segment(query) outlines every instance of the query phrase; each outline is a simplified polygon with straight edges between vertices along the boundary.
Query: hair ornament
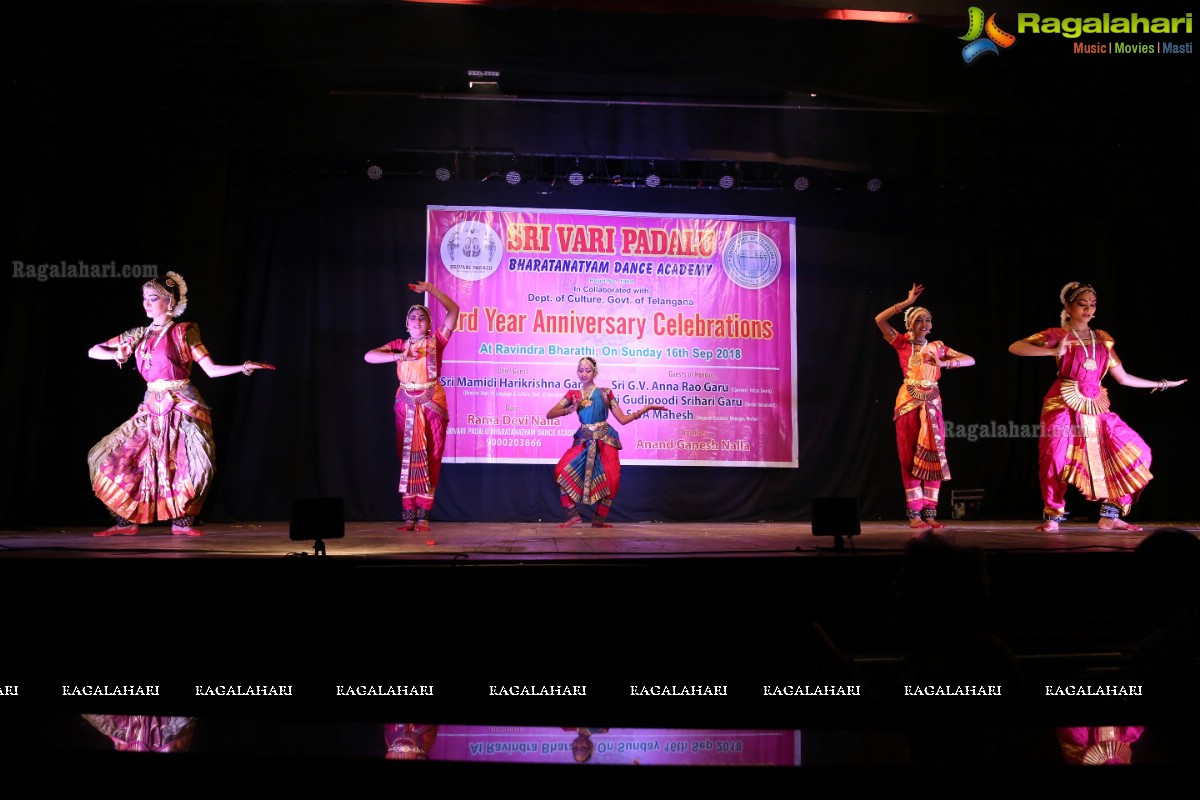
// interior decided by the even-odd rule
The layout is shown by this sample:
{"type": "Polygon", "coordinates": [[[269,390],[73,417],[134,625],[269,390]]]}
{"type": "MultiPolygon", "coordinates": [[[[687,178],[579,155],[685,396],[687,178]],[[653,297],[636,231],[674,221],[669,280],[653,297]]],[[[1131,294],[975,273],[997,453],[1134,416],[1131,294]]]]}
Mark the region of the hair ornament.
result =
{"type": "MultiPolygon", "coordinates": [[[[1060,300],[1064,306],[1068,306],[1080,295],[1086,292],[1096,293],[1095,289],[1090,285],[1076,281],[1072,281],[1063,286],[1060,292],[1060,300]]],[[[1069,318],[1069,315],[1065,308],[1060,314],[1060,322],[1062,327],[1067,327],[1069,318]]]]}
{"type": "Polygon", "coordinates": [[[176,301],[170,312],[171,317],[178,317],[186,310],[188,303],[188,288],[185,280],[179,273],[169,270],[166,274],[165,284],[167,289],[173,292],[176,296],[176,301]]]}
{"type": "Polygon", "coordinates": [[[186,310],[188,302],[188,292],[187,283],[179,273],[169,270],[162,279],[155,278],[143,284],[143,288],[152,288],[167,295],[171,301],[168,313],[172,318],[179,317],[186,310]]]}
{"type": "Polygon", "coordinates": [[[904,312],[904,316],[903,316],[905,328],[911,331],[912,327],[912,320],[916,317],[919,312],[924,312],[931,315],[927,308],[919,306],[912,306],[904,312]]]}

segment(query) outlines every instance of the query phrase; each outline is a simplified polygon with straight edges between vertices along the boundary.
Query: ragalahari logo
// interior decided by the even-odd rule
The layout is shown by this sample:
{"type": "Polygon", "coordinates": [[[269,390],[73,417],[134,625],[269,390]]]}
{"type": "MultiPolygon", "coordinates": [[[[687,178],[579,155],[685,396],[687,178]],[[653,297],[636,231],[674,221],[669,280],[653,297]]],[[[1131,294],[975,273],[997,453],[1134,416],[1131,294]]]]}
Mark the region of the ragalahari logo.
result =
{"type": "Polygon", "coordinates": [[[959,38],[969,43],[963,48],[962,57],[965,63],[970,63],[985,53],[999,54],[999,48],[1008,48],[1015,43],[1016,37],[1000,29],[995,20],[995,13],[988,17],[985,24],[983,9],[972,6],[969,10],[969,25],[967,33],[959,38]],[[979,38],[986,33],[986,38],[979,38]]]}

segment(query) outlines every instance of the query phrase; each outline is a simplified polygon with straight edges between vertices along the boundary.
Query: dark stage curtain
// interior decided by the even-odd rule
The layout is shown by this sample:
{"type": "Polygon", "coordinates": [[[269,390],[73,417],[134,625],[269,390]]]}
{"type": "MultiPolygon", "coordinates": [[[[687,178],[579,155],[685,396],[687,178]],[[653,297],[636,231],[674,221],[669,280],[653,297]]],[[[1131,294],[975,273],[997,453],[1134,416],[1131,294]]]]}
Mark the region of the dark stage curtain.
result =
{"type": "MultiPolygon", "coordinates": [[[[117,167],[67,164],[59,176],[77,191],[107,194],[86,216],[67,206],[58,251],[76,259],[150,261],[185,274],[194,298],[185,318],[196,322],[218,363],[260,359],[278,364],[278,372],[211,380],[197,370],[196,383],[214,410],[218,477],[204,517],[212,522],[287,519],[293,497],[342,496],[351,520],[397,519],[392,369],[363,363],[362,353],[404,333],[403,313],[417,298],[405,285],[423,276],[424,205],[450,203],[794,215],[798,224],[799,468],[628,467],[613,514],[620,521],[740,521],[805,519],[817,496],[856,496],[863,518],[898,518],[903,511],[891,416],[900,373],[896,358],[877,333],[871,318],[921,280],[935,321],[934,337],[978,358],[977,367],[944,373],[942,383],[947,421],[980,427],[1034,424],[1053,371],[1048,360],[1014,358],[1005,351],[1011,341],[1057,323],[1057,289],[1076,276],[1100,286],[1099,326],[1113,334],[1130,373],[1184,377],[1195,369],[1181,318],[1170,312],[1173,283],[1162,267],[1182,257],[1171,231],[1179,212],[1149,199],[1141,211],[1062,220],[1046,213],[1060,198],[1031,199],[1030,213],[988,197],[869,195],[826,200],[731,193],[590,193],[514,199],[496,185],[451,186],[279,172],[261,167],[249,154],[210,154],[168,175],[141,175],[136,191],[121,188],[117,167]]],[[[85,359],[86,347],[141,322],[138,281],[14,281],[6,316],[9,390],[5,394],[11,457],[5,461],[7,526],[100,523],[105,517],[87,487],[84,457],[90,445],[132,413],[143,389],[132,371],[85,359]]],[[[1155,449],[1155,478],[1136,513],[1144,519],[1187,518],[1193,466],[1186,448],[1197,427],[1184,391],[1158,394],[1112,386],[1113,406],[1155,449]]],[[[445,469],[435,514],[442,520],[538,521],[560,517],[551,465],[449,464],[445,469]]],[[[1036,487],[1036,439],[950,438],[952,488],[984,488],[986,517],[1032,518],[1041,510],[1036,487]]],[[[42,201],[52,205],[59,194],[44,187],[42,201]]],[[[50,237],[48,222],[29,233],[50,237]]]]}

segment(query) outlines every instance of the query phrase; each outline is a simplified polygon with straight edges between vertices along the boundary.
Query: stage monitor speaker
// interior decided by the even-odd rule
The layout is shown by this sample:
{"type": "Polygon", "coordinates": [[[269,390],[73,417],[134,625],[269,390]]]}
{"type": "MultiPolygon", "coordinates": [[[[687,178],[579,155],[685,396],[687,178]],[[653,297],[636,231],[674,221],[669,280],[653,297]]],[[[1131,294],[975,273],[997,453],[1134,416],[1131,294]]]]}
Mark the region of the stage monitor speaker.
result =
{"type": "Polygon", "coordinates": [[[812,516],[812,535],[817,536],[828,536],[834,538],[834,547],[839,550],[843,548],[843,537],[853,537],[862,533],[858,514],[857,499],[852,497],[814,498],[812,516]]]}
{"type": "Polygon", "coordinates": [[[318,498],[298,498],[293,500],[289,536],[291,541],[314,541],[314,555],[325,555],[325,539],[344,538],[345,533],[344,514],[344,502],[342,497],[322,497],[318,498]]]}

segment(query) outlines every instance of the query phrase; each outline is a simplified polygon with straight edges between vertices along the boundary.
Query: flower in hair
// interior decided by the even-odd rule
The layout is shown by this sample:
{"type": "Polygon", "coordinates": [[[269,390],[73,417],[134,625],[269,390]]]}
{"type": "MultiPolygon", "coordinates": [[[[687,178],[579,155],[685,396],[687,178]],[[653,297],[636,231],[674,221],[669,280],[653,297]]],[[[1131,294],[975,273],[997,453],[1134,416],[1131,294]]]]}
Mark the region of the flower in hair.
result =
{"type": "Polygon", "coordinates": [[[165,286],[174,290],[177,295],[177,299],[170,312],[171,317],[178,317],[183,314],[187,307],[188,300],[187,295],[188,290],[186,282],[181,275],[173,271],[166,272],[165,286]]]}

